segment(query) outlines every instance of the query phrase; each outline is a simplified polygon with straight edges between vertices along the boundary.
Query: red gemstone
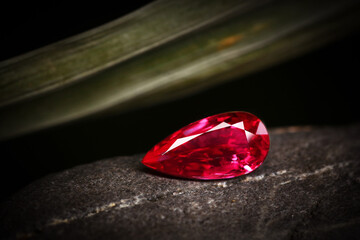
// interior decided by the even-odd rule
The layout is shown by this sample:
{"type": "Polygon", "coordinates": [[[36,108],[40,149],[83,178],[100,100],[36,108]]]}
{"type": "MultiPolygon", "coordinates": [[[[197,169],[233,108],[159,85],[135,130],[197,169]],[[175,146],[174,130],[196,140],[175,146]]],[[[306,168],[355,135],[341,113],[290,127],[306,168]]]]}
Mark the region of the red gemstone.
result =
{"type": "Polygon", "coordinates": [[[153,169],[163,173],[179,177],[204,180],[233,178],[251,172],[260,166],[263,162],[268,153],[270,141],[267,130],[263,123],[255,115],[245,112],[227,112],[202,119],[186,126],[177,131],[153,147],[146,155],[142,161],[143,164],[153,169]]]}

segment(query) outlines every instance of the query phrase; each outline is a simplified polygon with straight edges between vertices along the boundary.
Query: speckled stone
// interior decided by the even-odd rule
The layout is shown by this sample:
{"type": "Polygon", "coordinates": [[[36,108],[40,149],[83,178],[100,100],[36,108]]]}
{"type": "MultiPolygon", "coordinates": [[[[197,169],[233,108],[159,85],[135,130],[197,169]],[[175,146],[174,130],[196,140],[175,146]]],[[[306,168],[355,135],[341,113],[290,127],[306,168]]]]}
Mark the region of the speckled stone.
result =
{"type": "Polygon", "coordinates": [[[140,162],[143,155],[113,158],[75,167],[62,172],[50,175],[29,185],[1,204],[0,217],[1,238],[41,239],[248,239],[359,239],[360,232],[360,125],[338,127],[295,127],[274,129],[270,130],[271,138],[271,146],[269,155],[262,166],[251,174],[224,181],[192,181],[167,177],[156,173],[142,166],[140,162]]]}

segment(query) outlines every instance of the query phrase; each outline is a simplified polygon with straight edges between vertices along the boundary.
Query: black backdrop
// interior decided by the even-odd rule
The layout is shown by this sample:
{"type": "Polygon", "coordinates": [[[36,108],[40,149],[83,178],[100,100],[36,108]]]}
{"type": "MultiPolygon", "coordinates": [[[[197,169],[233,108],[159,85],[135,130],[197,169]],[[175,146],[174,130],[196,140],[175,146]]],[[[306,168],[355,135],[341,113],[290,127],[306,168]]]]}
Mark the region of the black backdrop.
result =
{"type": "MultiPolygon", "coordinates": [[[[263,120],[268,127],[274,127],[296,125],[319,125],[317,126],[351,124],[359,122],[359,103],[358,96],[359,62],[358,58],[360,51],[359,45],[360,33],[358,32],[305,55],[270,68],[191,96],[166,103],[113,116],[79,121],[56,127],[0,143],[1,179],[2,199],[34,180],[45,175],[80,164],[111,157],[144,153],[159,141],[179,128],[191,122],[213,114],[229,111],[240,110],[252,112],[263,120]]],[[[95,27],[117,18],[142,6],[151,1],[138,1],[115,6],[98,4],[83,6],[63,5],[28,6],[13,4],[2,8],[1,22],[2,31],[0,60],[4,60],[95,27]]]]}

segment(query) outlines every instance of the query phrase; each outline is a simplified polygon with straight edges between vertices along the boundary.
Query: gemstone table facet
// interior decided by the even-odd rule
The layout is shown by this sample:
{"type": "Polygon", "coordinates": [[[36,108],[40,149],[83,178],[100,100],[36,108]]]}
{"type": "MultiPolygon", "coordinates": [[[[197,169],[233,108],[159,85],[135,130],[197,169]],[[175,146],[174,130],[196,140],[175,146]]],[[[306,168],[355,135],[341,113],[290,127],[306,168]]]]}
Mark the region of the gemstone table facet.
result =
{"type": "Polygon", "coordinates": [[[257,117],[252,114],[245,112],[228,112],[205,118],[190,124],[182,128],[160,142],[151,149],[142,160],[142,163],[148,167],[168,175],[185,178],[206,180],[231,178],[250,173],[261,165],[268,153],[270,141],[266,127],[257,117]]]}

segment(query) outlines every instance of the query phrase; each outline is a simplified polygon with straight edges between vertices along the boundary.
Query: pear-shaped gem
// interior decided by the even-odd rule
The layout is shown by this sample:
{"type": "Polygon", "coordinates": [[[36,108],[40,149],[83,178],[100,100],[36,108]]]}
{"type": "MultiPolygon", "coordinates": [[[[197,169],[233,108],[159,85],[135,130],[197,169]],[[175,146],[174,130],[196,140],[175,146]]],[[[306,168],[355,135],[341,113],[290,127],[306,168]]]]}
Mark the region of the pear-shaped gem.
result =
{"type": "Polygon", "coordinates": [[[222,179],[231,178],[246,174],[253,171],[261,165],[268,153],[270,141],[267,130],[263,123],[255,115],[245,112],[228,112],[205,118],[185,126],[154,146],[146,155],[142,161],[143,164],[153,169],[166,174],[184,178],[209,180],[214,179],[222,179]]]}

